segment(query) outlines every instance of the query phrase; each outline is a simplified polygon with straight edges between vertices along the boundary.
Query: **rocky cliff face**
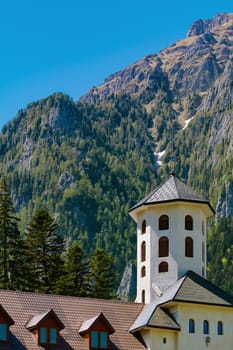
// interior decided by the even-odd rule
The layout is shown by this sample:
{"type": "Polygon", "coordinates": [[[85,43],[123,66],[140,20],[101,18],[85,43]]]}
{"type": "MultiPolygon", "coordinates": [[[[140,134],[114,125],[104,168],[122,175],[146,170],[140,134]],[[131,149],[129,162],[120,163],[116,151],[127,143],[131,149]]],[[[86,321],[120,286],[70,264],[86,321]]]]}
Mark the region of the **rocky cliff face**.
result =
{"type": "Polygon", "coordinates": [[[159,89],[165,88],[170,90],[174,100],[178,97],[183,99],[183,106],[185,105],[185,101],[193,92],[197,91],[203,94],[207,93],[211,86],[222,74],[232,55],[233,23],[233,14],[218,14],[213,20],[199,20],[193,23],[188,32],[187,38],[177,42],[156,54],[147,56],[121,71],[114,74],[107,78],[103,84],[90,90],[82,98],[82,100],[92,102],[98,99],[103,100],[112,94],[119,94],[124,91],[138,98],[147,90],[153,87],[153,95],[148,103],[153,103],[159,89]]]}
{"type": "Polygon", "coordinates": [[[229,182],[231,183],[226,183],[224,187],[225,187],[218,199],[218,201],[216,211],[216,221],[217,221],[222,217],[233,217],[233,182],[229,182]]]}
{"type": "Polygon", "coordinates": [[[188,37],[193,36],[200,35],[205,33],[209,33],[215,29],[216,28],[228,22],[229,20],[229,15],[226,13],[221,13],[223,14],[218,14],[212,19],[200,19],[194,22],[190,27],[187,34],[188,37]]]}
{"type": "MultiPolygon", "coordinates": [[[[128,93],[137,101],[144,106],[154,122],[151,131],[154,138],[155,155],[163,152],[164,163],[168,161],[167,152],[177,153],[179,161],[177,168],[185,167],[181,171],[181,175],[192,182],[193,173],[190,169],[200,166],[200,162],[207,173],[212,173],[211,177],[217,176],[224,177],[223,168],[227,173],[232,173],[229,167],[232,157],[233,137],[233,55],[233,14],[218,14],[212,19],[199,19],[191,25],[185,39],[178,41],[156,54],[147,56],[123,70],[108,77],[103,84],[89,91],[82,97],[83,101],[93,102],[97,100],[104,103],[109,95],[118,95],[124,92],[128,93]],[[165,152],[171,139],[180,139],[179,145],[183,142],[184,134],[188,134],[191,127],[198,131],[194,131],[196,142],[185,156],[192,162],[192,158],[196,159],[195,164],[191,163],[187,166],[187,159],[183,160],[184,156],[180,156],[182,151],[174,148],[174,144],[165,152]],[[200,123],[205,130],[206,137],[201,141],[202,128],[200,130],[200,123]],[[205,142],[206,148],[200,145],[205,142]],[[191,156],[197,152],[199,156],[191,156]],[[218,168],[222,168],[221,172],[218,168]]],[[[216,189],[217,194],[212,194],[210,188],[204,194],[214,198],[215,206],[218,202],[219,213],[231,213],[231,211],[220,209],[224,207],[231,208],[231,196],[225,196],[224,205],[220,204],[217,197],[222,198],[222,189],[216,189]]],[[[231,176],[228,183],[231,188],[231,176]]],[[[188,138],[192,137],[189,133],[188,138]]]]}

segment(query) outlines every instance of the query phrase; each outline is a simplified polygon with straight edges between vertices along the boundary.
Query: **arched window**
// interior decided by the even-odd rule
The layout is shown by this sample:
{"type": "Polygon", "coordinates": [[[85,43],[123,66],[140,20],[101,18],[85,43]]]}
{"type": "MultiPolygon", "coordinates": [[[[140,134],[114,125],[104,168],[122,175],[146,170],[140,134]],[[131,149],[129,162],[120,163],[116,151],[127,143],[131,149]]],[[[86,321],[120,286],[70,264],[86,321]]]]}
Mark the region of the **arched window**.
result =
{"type": "Polygon", "coordinates": [[[223,335],[223,325],[222,321],[218,321],[217,326],[217,334],[219,335],[223,335]]]}
{"type": "Polygon", "coordinates": [[[193,220],[192,216],[188,215],[186,215],[185,218],[185,230],[193,230],[193,220]]]}
{"type": "Polygon", "coordinates": [[[193,257],[193,239],[190,237],[186,237],[185,242],[185,256],[188,257],[193,257]]]}
{"type": "Polygon", "coordinates": [[[141,260],[142,262],[146,260],[146,243],[144,240],[141,245],[141,260]]]}
{"type": "Polygon", "coordinates": [[[159,257],[165,257],[169,255],[169,239],[166,237],[164,236],[159,239],[159,257]]]}
{"type": "Polygon", "coordinates": [[[195,321],[193,319],[189,319],[189,333],[195,333],[195,321]]]}
{"type": "Polygon", "coordinates": [[[169,228],[169,217],[166,215],[161,215],[159,218],[159,230],[168,230],[169,228]]]}
{"type": "Polygon", "coordinates": [[[168,263],[166,262],[161,262],[159,265],[158,272],[161,273],[168,272],[168,263]]]}
{"type": "Polygon", "coordinates": [[[146,220],[143,220],[141,228],[141,232],[142,234],[146,233],[146,220]]]}
{"type": "Polygon", "coordinates": [[[203,334],[209,334],[209,322],[206,320],[204,320],[203,323],[203,334]]]}
{"type": "Polygon", "coordinates": [[[141,271],[141,277],[145,277],[146,275],[146,267],[144,266],[142,266],[141,271]]]}
{"type": "Polygon", "coordinates": [[[205,225],[203,220],[202,222],[202,233],[204,236],[205,232],[205,225]]]}
{"type": "Polygon", "coordinates": [[[145,303],[145,290],[143,289],[141,293],[141,302],[144,303],[145,303]]]}
{"type": "Polygon", "coordinates": [[[206,243],[202,242],[202,261],[205,262],[205,244],[206,243]]]}
{"type": "Polygon", "coordinates": [[[202,268],[202,276],[205,277],[205,269],[203,265],[202,268]]]}

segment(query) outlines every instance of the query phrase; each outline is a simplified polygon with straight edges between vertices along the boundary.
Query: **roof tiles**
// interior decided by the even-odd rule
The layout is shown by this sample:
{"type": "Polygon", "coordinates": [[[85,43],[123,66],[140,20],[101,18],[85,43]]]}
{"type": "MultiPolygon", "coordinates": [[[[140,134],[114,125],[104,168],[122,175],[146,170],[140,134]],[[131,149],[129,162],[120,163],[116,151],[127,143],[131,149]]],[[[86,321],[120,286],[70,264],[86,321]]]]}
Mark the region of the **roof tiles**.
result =
{"type": "Polygon", "coordinates": [[[143,305],[139,304],[119,301],[63,296],[12,291],[0,290],[0,303],[16,323],[10,327],[10,343],[4,345],[2,349],[9,350],[33,350],[44,349],[38,345],[33,334],[26,328],[29,320],[38,315],[42,315],[52,308],[57,316],[64,324],[65,328],[60,332],[61,338],[60,346],[56,346],[56,350],[71,350],[75,349],[82,350],[86,350],[89,348],[87,343],[83,337],[78,333],[83,322],[91,319],[97,315],[102,313],[115,330],[114,334],[110,335],[111,345],[110,349],[140,350],[144,349],[143,345],[129,332],[129,328],[142,310],[143,305]]]}

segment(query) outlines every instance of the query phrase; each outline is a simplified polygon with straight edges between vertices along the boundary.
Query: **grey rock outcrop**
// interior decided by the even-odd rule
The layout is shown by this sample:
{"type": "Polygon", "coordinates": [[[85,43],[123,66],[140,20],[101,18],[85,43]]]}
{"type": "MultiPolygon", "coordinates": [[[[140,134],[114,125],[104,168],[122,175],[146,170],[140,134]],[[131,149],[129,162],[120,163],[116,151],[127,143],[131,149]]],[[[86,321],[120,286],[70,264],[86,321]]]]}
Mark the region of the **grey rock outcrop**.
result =
{"type": "Polygon", "coordinates": [[[216,221],[217,221],[222,217],[233,217],[233,182],[231,182],[226,184],[225,183],[225,188],[224,190],[219,197],[216,209],[216,221]]]}
{"type": "Polygon", "coordinates": [[[121,300],[127,301],[129,298],[131,286],[133,273],[132,263],[128,264],[125,269],[121,280],[120,285],[117,291],[117,297],[121,300]]]}
{"type": "Polygon", "coordinates": [[[217,15],[212,19],[205,19],[207,20],[200,19],[194,22],[190,27],[187,34],[187,37],[189,37],[202,34],[211,32],[212,29],[225,23],[229,20],[229,18],[228,14],[224,13],[221,13],[217,15]]]}

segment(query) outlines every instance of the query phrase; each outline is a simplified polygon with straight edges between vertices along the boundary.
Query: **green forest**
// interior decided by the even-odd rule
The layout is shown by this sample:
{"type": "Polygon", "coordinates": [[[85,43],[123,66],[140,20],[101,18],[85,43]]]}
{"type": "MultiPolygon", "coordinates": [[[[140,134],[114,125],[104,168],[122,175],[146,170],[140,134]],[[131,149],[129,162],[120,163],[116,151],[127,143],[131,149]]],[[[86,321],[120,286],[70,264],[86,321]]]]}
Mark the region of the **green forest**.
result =
{"type": "Polygon", "coordinates": [[[87,257],[78,241],[74,241],[67,249],[65,240],[57,232],[57,225],[55,220],[46,209],[42,208],[37,210],[25,228],[25,232],[21,233],[18,228],[19,220],[15,214],[5,177],[0,182],[0,288],[45,293],[49,293],[79,296],[86,296],[100,298],[111,298],[115,297],[114,290],[114,285],[116,274],[114,270],[114,259],[101,248],[95,249],[91,258],[87,257]]]}
{"type": "Polygon", "coordinates": [[[0,138],[0,172],[6,176],[12,196],[14,207],[20,219],[19,226],[20,231],[24,231],[26,226],[37,209],[45,207],[56,216],[58,227],[57,231],[65,240],[68,247],[76,239],[82,246],[86,254],[90,257],[96,248],[100,248],[114,256],[117,275],[115,286],[119,285],[120,279],[125,267],[130,261],[135,263],[136,251],[136,228],[128,213],[129,208],[157,185],[157,176],[154,170],[154,161],[151,147],[152,137],[148,130],[150,122],[145,123],[146,117],[145,110],[137,105],[128,95],[116,99],[112,97],[105,106],[80,103],[74,103],[68,96],[61,94],[54,94],[47,99],[41,100],[28,106],[26,110],[20,111],[17,118],[4,127],[0,138]],[[54,111],[55,117],[51,118],[51,111],[54,111]]]}
{"type": "MultiPolygon", "coordinates": [[[[69,294],[74,292],[73,283],[81,284],[77,289],[82,296],[85,290],[89,295],[98,295],[98,286],[89,284],[97,252],[107,253],[114,276],[110,283],[107,294],[110,298],[115,295],[125,268],[130,263],[136,264],[136,229],[135,224],[128,214],[129,209],[143,198],[166,178],[174,167],[176,175],[199,193],[216,205],[218,192],[224,185],[220,170],[224,171],[224,179],[231,179],[229,164],[233,158],[223,159],[221,164],[212,169],[210,163],[212,158],[206,159],[206,139],[210,133],[210,114],[198,118],[191,128],[180,132],[176,119],[166,102],[170,102],[170,96],[160,92],[160,103],[149,111],[144,108],[141,102],[124,93],[118,96],[109,96],[104,102],[86,103],[80,101],[76,103],[67,95],[56,93],[45,99],[30,104],[3,128],[0,138],[0,173],[6,182],[9,204],[10,219],[9,234],[1,228],[2,258],[1,287],[7,288],[69,294]],[[51,226],[51,237],[44,236],[45,242],[37,242],[38,236],[35,224],[40,219],[40,215],[44,216],[45,226],[51,226]],[[155,161],[154,152],[156,145],[167,148],[162,167],[158,167],[155,161]],[[81,259],[86,278],[83,282],[77,276],[81,273],[75,270],[75,258],[81,259]],[[47,266],[48,257],[53,249],[57,250],[56,261],[47,266]],[[48,256],[36,260],[43,249],[36,244],[45,244],[48,256]],[[218,176],[218,186],[215,191],[211,191],[211,185],[217,183],[216,172],[218,176]],[[54,264],[58,264],[62,268],[53,272],[54,264]],[[36,272],[36,281],[31,274],[32,269],[36,272]],[[73,274],[69,272],[73,263],[73,274]],[[44,261],[44,266],[40,265],[39,261],[44,261]],[[171,155],[176,160],[171,162],[171,155]],[[59,237],[60,241],[56,241],[55,237],[59,237]],[[16,248],[17,243],[21,250],[16,248]]],[[[233,241],[231,219],[223,219],[216,224],[211,222],[208,243],[208,278],[230,293],[233,285],[229,247],[222,236],[227,235],[229,242],[233,241]],[[214,259],[216,250],[218,254],[218,269],[214,259]],[[229,278],[221,279],[222,270],[229,278]]],[[[151,93],[149,89],[144,92],[143,98],[148,99],[151,93]]],[[[221,151],[227,148],[223,143],[221,151]]]]}

